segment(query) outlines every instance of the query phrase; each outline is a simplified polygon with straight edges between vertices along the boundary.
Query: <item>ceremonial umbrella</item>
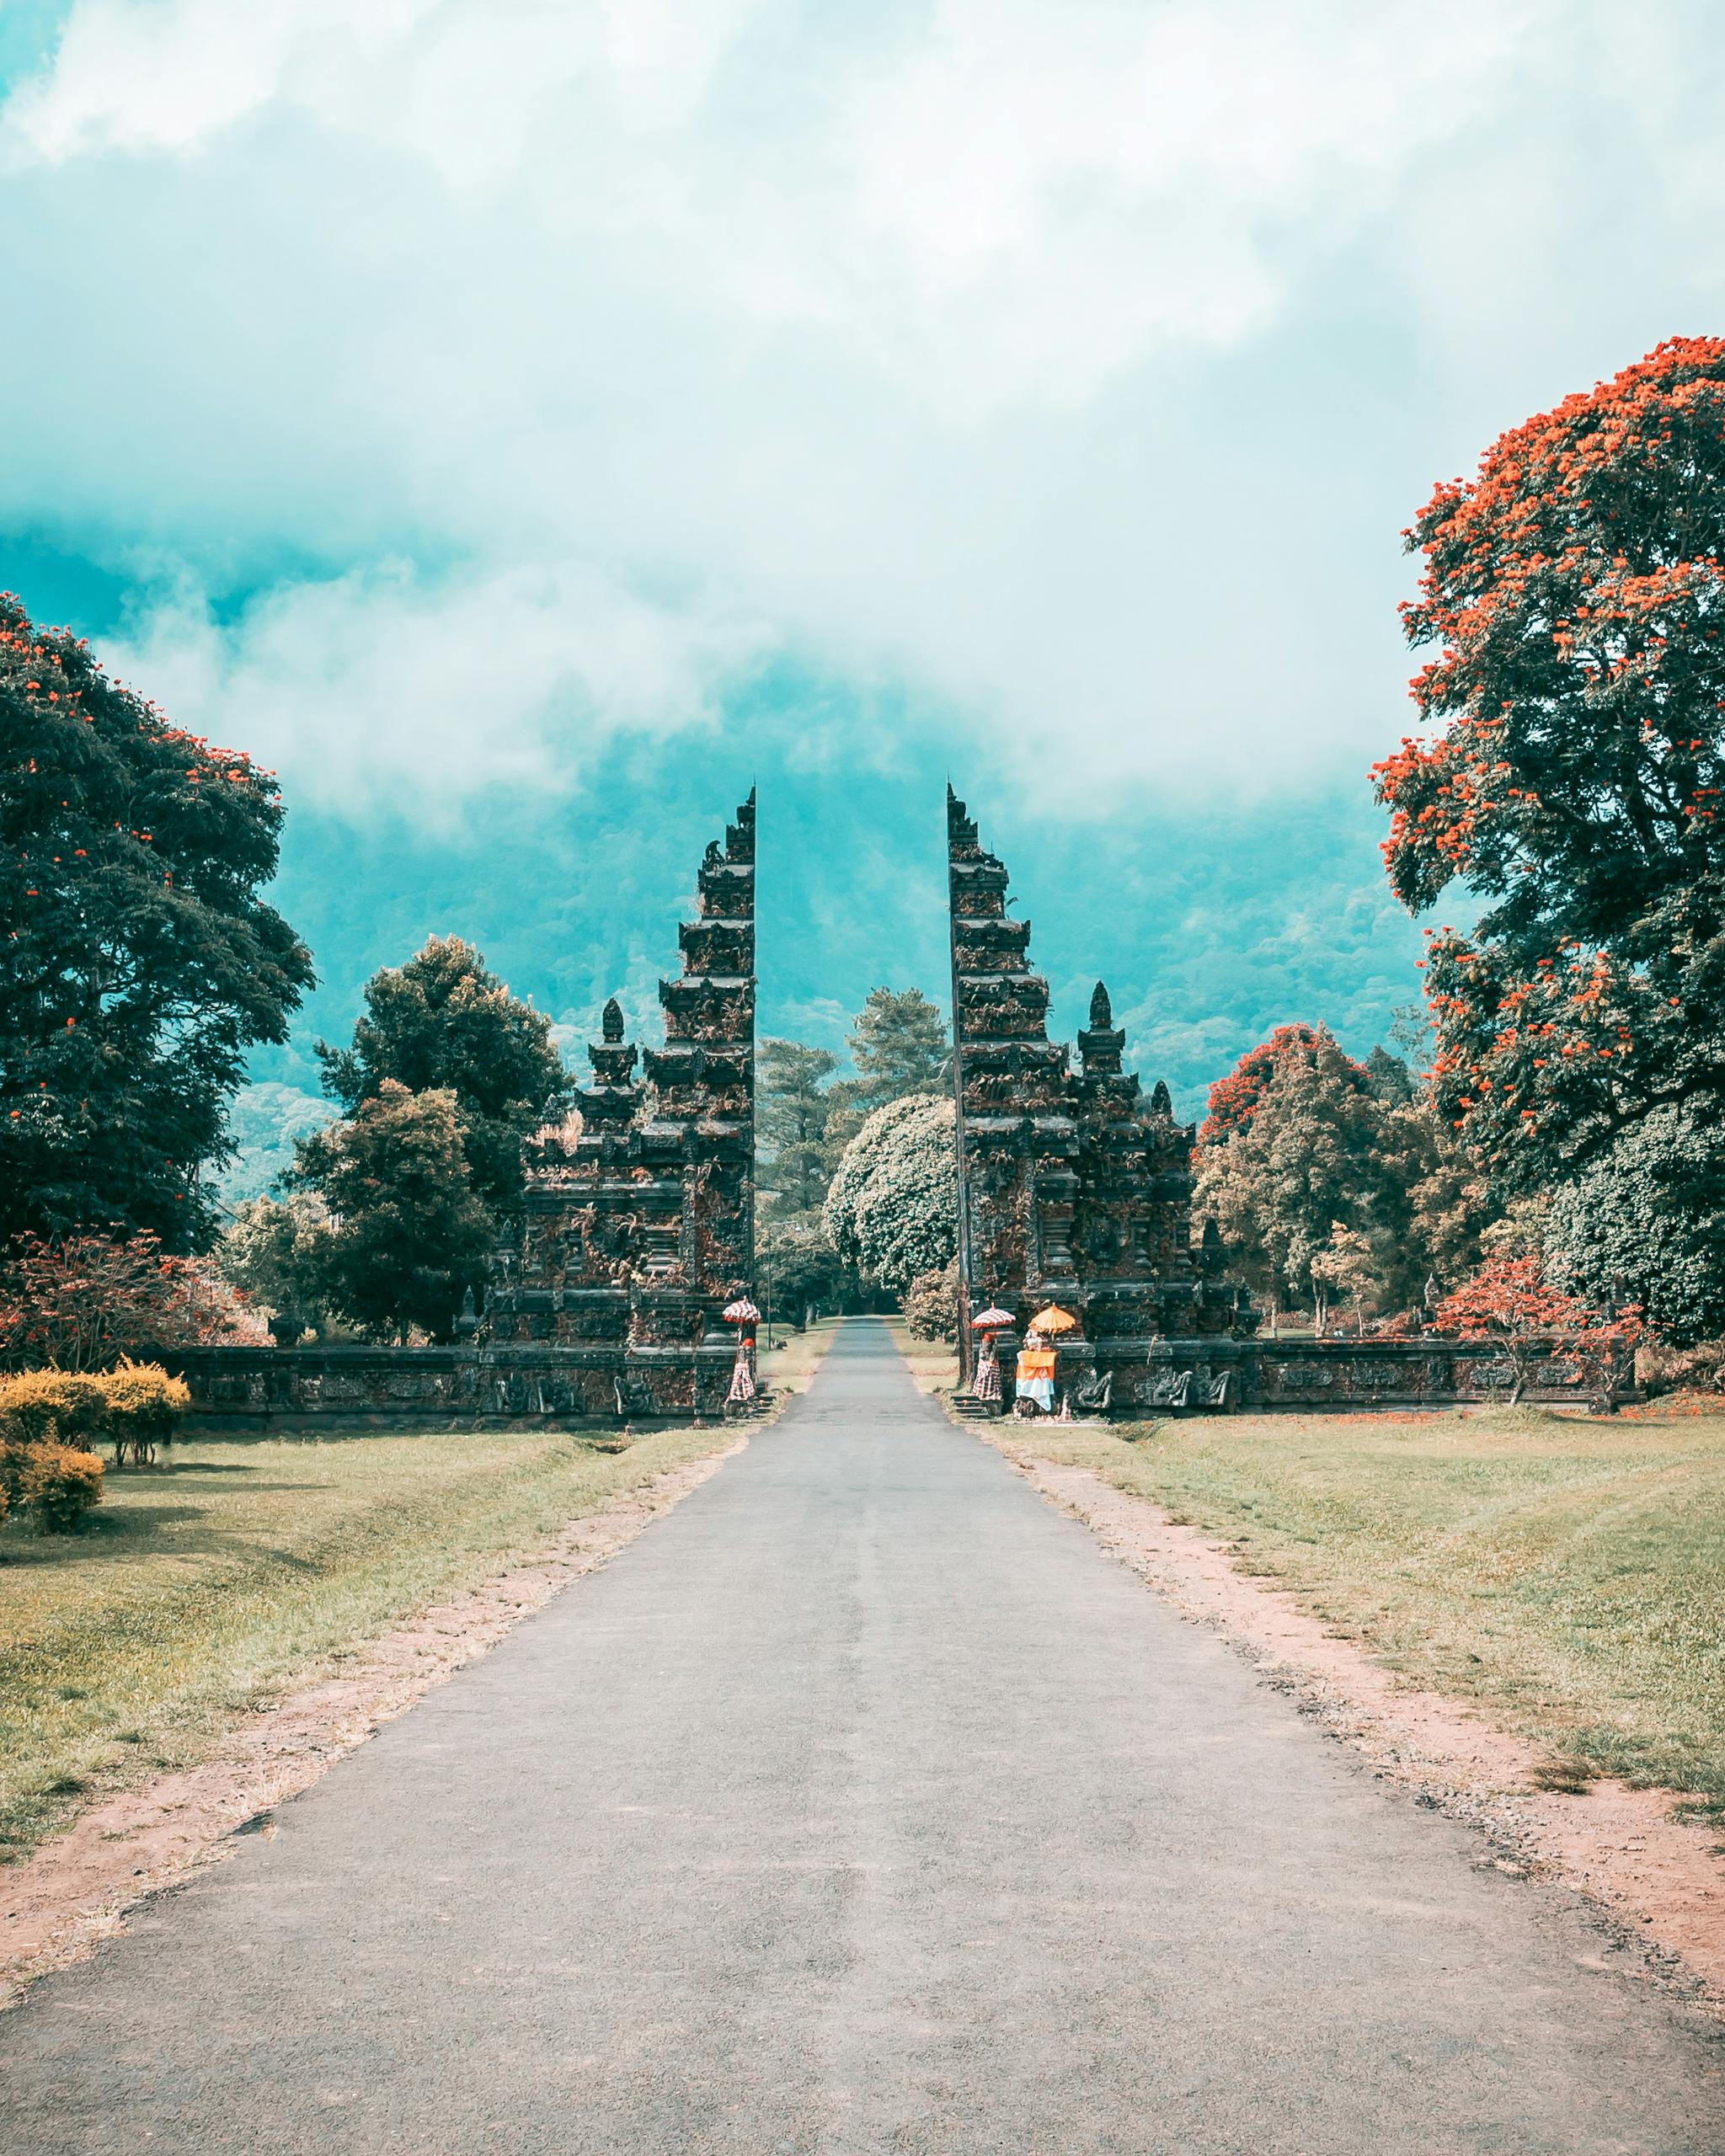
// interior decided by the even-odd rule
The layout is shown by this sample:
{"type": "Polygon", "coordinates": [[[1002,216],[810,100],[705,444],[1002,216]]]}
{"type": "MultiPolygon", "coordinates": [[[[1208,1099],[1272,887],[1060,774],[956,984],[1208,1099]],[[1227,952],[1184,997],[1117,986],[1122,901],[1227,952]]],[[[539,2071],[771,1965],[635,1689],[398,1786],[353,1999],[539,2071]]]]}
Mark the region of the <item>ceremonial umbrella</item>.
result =
{"type": "Polygon", "coordinates": [[[996,1306],[991,1306],[970,1318],[972,1331],[996,1331],[1012,1326],[1015,1323],[1014,1314],[996,1306]]]}
{"type": "Polygon", "coordinates": [[[1049,1305],[1036,1314],[1030,1322],[1030,1329],[1045,1334],[1057,1334],[1076,1329],[1077,1320],[1057,1305],[1049,1305]]]}
{"type": "Polygon", "coordinates": [[[726,1306],[722,1314],[724,1321],[740,1327],[757,1324],[761,1315],[756,1305],[747,1298],[741,1298],[726,1306]]]}

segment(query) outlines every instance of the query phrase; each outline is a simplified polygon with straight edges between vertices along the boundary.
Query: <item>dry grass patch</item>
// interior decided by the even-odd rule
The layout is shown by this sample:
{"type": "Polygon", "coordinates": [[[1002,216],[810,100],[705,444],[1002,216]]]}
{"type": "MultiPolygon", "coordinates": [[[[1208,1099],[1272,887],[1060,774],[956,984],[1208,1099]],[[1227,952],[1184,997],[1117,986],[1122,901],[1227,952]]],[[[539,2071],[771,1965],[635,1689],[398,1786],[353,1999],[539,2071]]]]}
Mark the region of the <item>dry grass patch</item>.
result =
{"type": "Polygon", "coordinates": [[[665,1471],[730,1445],[731,1428],[646,1433],[622,1453],[607,1454],[574,1434],[541,1429],[297,1438],[188,1437],[162,1470],[109,1477],[109,1498],[83,1536],[41,1539],[12,1524],[0,1530],[0,1860],[13,1860],[96,1797],[200,1758],[235,1717],[266,1705],[320,1661],[374,1636],[436,1598],[477,1582],[579,1518],[665,1471]]]}
{"type": "Polygon", "coordinates": [[[1697,1816],[1725,1820],[1725,1421],[1644,1412],[1635,1421],[1561,1417],[1528,1411],[1335,1417],[1208,1417],[1144,1425],[997,1428],[1007,1451],[1087,1468],[1232,1545],[1239,1566],[1294,1590],[1307,1607],[1418,1683],[1480,1704],[1550,1751],[1553,1783],[1573,1788],[1594,1774],[1683,1791],[1697,1816]]]}

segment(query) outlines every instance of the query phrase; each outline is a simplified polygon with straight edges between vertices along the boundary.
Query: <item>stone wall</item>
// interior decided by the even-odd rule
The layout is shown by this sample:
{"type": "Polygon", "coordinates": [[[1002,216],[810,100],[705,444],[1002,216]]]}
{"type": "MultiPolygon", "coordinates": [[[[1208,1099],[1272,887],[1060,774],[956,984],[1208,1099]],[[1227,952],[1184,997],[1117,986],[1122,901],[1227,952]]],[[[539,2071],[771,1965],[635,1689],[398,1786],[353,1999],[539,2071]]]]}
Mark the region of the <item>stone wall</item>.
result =
{"type": "MultiPolygon", "coordinates": [[[[1493,1345],[1430,1336],[1394,1339],[1332,1336],[1322,1339],[1154,1340],[1139,1354],[1109,1353],[1103,1361],[1109,1380],[1107,1412],[1115,1417],[1157,1416],[1183,1412],[1331,1412],[1392,1407],[1455,1408],[1491,1405],[1509,1396],[1515,1372],[1493,1345]]],[[[1554,1342],[1533,1366],[1525,1401],[1595,1406],[1635,1397],[1631,1360],[1606,1364],[1554,1342]]],[[[1081,1350],[1061,1356],[1059,1382],[1068,1390],[1085,1383],[1096,1360],[1081,1350]]]]}
{"type": "MultiPolygon", "coordinates": [[[[617,1422],[616,1399],[601,1393],[617,1365],[604,1347],[531,1355],[474,1348],[203,1348],[163,1358],[189,1380],[200,1422],[239,1427],[530,1421],[617,1422]]],[[[1157,1339],[1100,1357],[1111,1390],[1107,1411],[1119,1418],[1232,1411],[1327,1412],[1391,1406],[1446,1407],[1485,1405],[1504,1396],[1514,1374],[1491,1347],[1443,1339],[1157,1339]]],[[[1610,1370],[1556,1343],[1534,1371],[1530,1401],[1587,1405],[1632,1396],[1628,1363],[1610,1370]]],[[[1092,1342],[1063,1349],[1059,1382],[1070,1390],[1093,1377],[1098,1358],[1092,1342]]],[[[676,1419],[679,1411],[665,1408],[635,1419],[676,1419]]]]}

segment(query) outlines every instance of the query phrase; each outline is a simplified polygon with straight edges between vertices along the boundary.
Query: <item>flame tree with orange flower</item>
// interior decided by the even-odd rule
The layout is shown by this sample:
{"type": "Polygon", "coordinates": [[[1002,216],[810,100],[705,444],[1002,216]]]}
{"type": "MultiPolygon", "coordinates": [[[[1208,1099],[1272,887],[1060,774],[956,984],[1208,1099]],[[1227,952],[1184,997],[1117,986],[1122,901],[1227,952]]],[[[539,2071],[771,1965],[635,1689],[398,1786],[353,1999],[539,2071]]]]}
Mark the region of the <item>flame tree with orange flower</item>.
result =
{"type": "Polygon", "coordinates": [[[280,1040],[312,975],[308,952],[259,894],[275,872],[281,807],[275,779],[238,753],[220,750],[171,724],[153,706],[106,676],[83,643],[65,631],[35,628],[12,595],[0,594],[0,1244],[25,1232],[58,1235],[76,1229],[155,1235],[169,1252],[200,1247],[213,1227],[214,1208],[200,1172],[226,1152],[225,1107],[253,1043],[280,1040]]]}
{"type": "Polygon", "coordinates": [[[1374,769],[1379,798],[1391,813],[1386,856],[1392,885],[1411,911],[1427,910],[1455,882],[1486,904],[1471,933],[1445,926],[1429,936],[1427,992],[1436,1028],[1435,1095],[1442,1112],[1508,1187],[1539,1188],[1567,1179],[1662,1102],[1717,1106],[1725,1084],[1725,339],[1672,339],[1612,379],[1505,434],[1484,456],[1476,478],[1439,485],[1407,536],[1426,559],[1418,597],[1402,610],[1410,642],[1437,649],[1411,685],[1426,730],[1374,769]]]}

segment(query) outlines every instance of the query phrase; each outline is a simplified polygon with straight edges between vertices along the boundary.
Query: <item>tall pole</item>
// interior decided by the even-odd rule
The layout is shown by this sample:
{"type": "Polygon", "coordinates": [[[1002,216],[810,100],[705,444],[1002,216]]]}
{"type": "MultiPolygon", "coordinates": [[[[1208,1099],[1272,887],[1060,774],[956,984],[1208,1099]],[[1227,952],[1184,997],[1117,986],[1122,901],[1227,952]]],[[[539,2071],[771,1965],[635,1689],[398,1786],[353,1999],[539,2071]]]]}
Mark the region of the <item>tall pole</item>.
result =
{"type": "Polygon", "coordinates": [[[948,783],[948,838],[949,948],[952,1025],[952,1065],[954,1101],[954,1169],[956,1182],[956,1239],[959,1278],[958,1322],[959,1375],[961,1385],[969,1383],[974,1374],[974,1352],[969,1321],[970,1304],[972,1241],[966,1155],[958,945],[957,880],[953,872],[952,839],[953,789],[948,783]]]}

